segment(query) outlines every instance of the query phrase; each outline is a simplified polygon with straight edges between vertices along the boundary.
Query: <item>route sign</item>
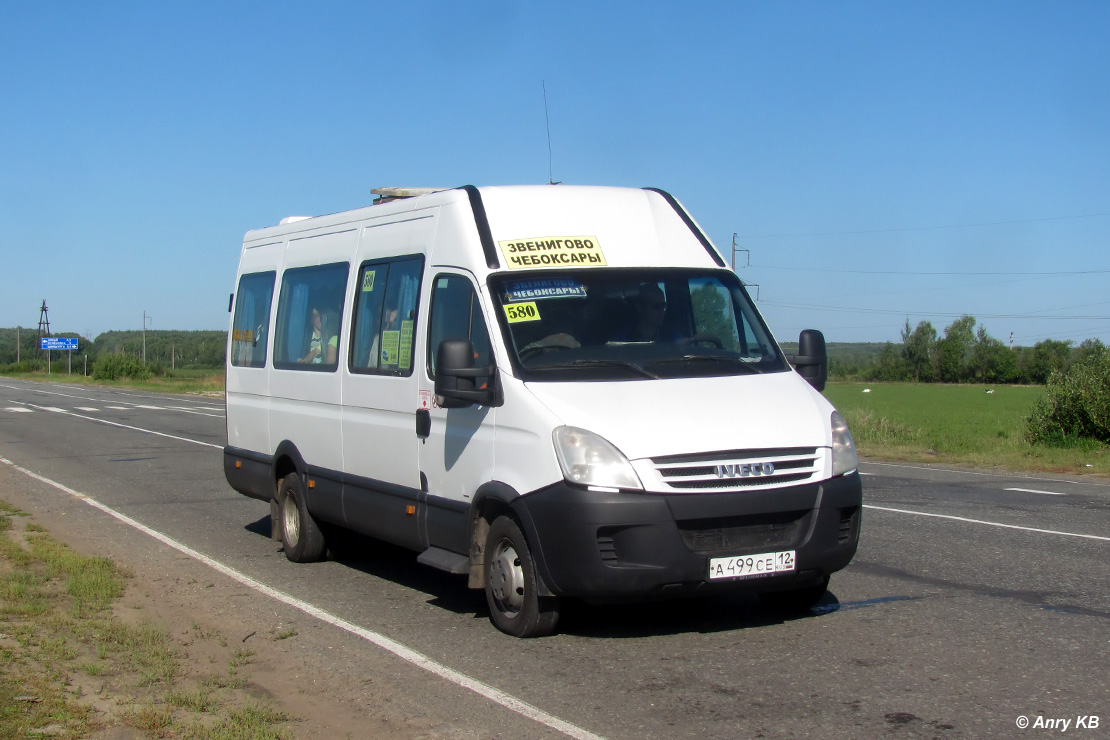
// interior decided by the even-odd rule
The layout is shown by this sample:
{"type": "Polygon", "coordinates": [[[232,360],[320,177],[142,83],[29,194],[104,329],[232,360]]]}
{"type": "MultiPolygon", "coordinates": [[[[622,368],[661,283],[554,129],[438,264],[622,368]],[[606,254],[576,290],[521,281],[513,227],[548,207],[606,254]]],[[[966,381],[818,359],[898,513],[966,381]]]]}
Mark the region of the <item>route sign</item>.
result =
{"type": "Polygon", "coordinates": [[[78,338],[72,338],[41,338],[41,349],[46,350],[78,350],[78,338]]]}

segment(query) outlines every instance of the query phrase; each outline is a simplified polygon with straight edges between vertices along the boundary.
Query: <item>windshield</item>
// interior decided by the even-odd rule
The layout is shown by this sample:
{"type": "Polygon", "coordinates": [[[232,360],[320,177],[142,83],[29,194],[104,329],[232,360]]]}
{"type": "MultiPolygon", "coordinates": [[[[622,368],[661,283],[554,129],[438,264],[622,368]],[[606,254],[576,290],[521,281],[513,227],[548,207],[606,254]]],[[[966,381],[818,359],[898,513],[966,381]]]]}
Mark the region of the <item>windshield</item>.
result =
{"type": "Polygon", "coordinates": [[[681,269],[601,269],[531,272],[524,276],[505,274],[490,277],[490,286],[499,309],[497,316],[517,369],[525,380],[617,380],[740,375],[786,371],[788,366],[736,276],[730,272],[681,269]]]}

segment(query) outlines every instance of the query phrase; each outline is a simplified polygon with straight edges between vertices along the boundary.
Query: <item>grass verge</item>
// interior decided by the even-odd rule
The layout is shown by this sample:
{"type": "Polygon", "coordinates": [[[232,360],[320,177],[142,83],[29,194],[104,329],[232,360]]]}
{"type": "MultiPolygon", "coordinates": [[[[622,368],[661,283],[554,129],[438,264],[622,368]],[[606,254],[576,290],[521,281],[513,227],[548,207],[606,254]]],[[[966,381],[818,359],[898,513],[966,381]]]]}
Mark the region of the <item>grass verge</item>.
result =
{"type": "Polygon", "coordinates": [[[1037,400],[1046,394],[1042,386],[1009,386],[878,383],[830,383],[824,394],[844,415],[862,456],[878,459],[942,463],[983,468],[1002,468],[1015,470],[1110,475],[1110,448],[1094,442],[1069,448],[1055,448],[1027,442],[1025,421],[1037,400]]]}
{"type": "Polygon", "coordinates": [[[0,500],[0,738],[52,737],[77,738],[114,727],[130,727],[149,737],[171,737],[198,740],[276,740],[293,737],[289,717],[273,707],[250,698],[244,669],[251,663],[252,651],[232,648],[220,636],[197,629],[190,633],[190,645],[205,640],[216,673],[198,675],[187,663],[187,650],[162,628],[139,614],[120,614],[119,601],[131,576],[108,559],[82,556],[56,540],[9,505],[0,500]]]}
{"type": "Polygon", "coordinates": [[[225,386],[225,378],[222,370],[178,370],[164,376],[142,381],[123,379],[113,381],[105,380],[96,380],[91,377],[78,374],[55,373],[48,375],[44,372],[16,373],[5,376],[25,380],[54,383],[88,385],[102,387],[188,395],[222,396],[225,386]]]}

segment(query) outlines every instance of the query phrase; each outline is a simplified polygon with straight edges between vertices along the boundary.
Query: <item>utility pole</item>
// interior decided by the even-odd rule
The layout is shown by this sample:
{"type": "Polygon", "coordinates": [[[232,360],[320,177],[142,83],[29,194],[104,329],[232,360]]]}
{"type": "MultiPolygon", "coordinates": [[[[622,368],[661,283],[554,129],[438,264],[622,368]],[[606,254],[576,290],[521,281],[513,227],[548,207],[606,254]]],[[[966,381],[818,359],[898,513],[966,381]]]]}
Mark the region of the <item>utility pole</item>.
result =
{"type": "Polygon", "coordinates": [[[147,324],[148,319],[152,320],[152,317],[147,316],[144,309],[143,316],[142,345],[142,359],[145,364],[146,360],[146,351],[145,332],[147,324]]]}
{"type": "MultiPolygon", "coordinates": [[[[736,273],[736,252],[744,252],[747,256],[745,267],[750,267],[750,250],[737,247],[737,233],[734,232],[732,242],[732,252],[731,257],[732,267],[732,271],[736,273]]],[[[741,284],[747,287],[756,287],[756,300],[759,301],[759,285],[745,281],[741,279],[741,284]]]]}
{"type": "Polygon", "coordinates": [[[750,267],[750,250],[742,248],[738,248],[737,243],[737,233],[734,232],[732,240],[732,256],[731,260],[732,264],[732,270],[736,272],[736,261],[735,257],[737,252],[743,252],[747,254],[747,258],[745,267],[750,267]]]}
{"type": "MultiPolygon", "coordinates": [[[[45,337],[49,339],[50,333],[50,325],[48,315],[48,309],[44,298],[40,310],[39,328],[38,332],[40,348],[42,344],[41,340],[45,337]]],[[[46,350],[46,354],[48,362],[48,375],[49,373],[50,350],[46,350]]]]}

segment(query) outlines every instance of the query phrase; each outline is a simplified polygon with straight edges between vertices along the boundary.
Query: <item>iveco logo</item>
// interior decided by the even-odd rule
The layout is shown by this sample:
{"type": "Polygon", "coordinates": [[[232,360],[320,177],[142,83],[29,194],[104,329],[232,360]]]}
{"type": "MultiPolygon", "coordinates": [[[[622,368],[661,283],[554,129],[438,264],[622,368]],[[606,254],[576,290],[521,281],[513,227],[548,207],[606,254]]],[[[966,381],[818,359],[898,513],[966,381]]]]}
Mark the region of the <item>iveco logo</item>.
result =
{"type": "Polygon", "coordinates": [[[773,464],[769,462],[761,463],[748,463],[736,465],[719,465],[715,466],[715,473],[718,478],[722,478],[747,477],[765,475],[772,475],[775,469],[773,464]]]}

